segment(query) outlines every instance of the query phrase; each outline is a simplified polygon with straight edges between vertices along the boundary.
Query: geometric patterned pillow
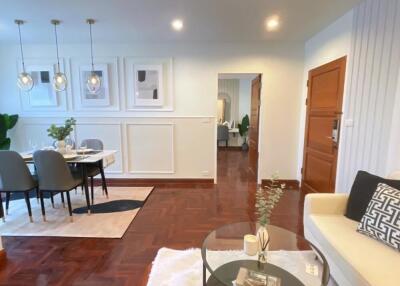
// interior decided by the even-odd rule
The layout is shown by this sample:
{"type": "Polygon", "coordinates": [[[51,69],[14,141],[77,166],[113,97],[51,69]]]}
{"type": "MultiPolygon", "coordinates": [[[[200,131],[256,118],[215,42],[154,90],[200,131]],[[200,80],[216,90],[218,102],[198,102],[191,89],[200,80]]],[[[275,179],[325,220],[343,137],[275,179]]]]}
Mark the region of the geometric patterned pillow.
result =
{"type": "Polygon", "coordinates": [[[400,251],[400,191],[385,184],[379,183],[377,188],[359,225],[357,231],[384,243],[385,244],[399,251],[400,251]]]}

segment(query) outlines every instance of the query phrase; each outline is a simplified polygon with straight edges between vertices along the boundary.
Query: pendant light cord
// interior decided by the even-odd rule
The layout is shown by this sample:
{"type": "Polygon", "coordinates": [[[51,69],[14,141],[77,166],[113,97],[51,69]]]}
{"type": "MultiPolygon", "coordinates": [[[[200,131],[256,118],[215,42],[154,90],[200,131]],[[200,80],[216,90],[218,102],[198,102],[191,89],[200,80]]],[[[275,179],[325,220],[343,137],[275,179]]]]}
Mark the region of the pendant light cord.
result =
{"type": "Polygon", "coordinates": [[[25,67],[24,56],[22,44],[21,30],[20,25],[22,24],[18,23],[19,37],[20,45],[20,49],[22,61],[23,72],[25,73],[26,72],[25,67]]]}
{"type": "Polygon", "coordinates": [[[60,68],[59,53],[58,44],[57,29],[57,24],[54,24],[55,39],[56,43],[56,47],[57,61],[58,72],[60,72],[60,68]]]}
{"type": "Polygon", "coordinates": [[[89,23],[90,31],[90,40],[91,44],[90,42],[91,46],[91,58],[92,72],[94,72],[94,67],[93,52],[93,46],[92,31],[92,23],[89,23]]]}

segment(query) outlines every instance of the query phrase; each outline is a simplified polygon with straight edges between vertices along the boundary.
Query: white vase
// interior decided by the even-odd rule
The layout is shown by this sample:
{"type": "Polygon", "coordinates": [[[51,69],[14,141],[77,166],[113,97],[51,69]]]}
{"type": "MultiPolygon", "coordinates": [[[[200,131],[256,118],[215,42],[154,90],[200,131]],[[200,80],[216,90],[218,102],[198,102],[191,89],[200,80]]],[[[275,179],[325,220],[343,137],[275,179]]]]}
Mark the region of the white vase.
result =
{"type": "Polygon", "coordinates": [[[60,140],[56,142],[57,151],[62,154],[66,154],[66,144],[65,140],[60,140]]]}
{"type": "Polygon", "coordinates": [[[266,227],[264,226],[260,226],[257,232],[257,239],[259,244],[258,247],[259,247],[258,252],[258,261],[261,263],[267,263],[267,254],[269,243],[269,235],[266,227]]]}

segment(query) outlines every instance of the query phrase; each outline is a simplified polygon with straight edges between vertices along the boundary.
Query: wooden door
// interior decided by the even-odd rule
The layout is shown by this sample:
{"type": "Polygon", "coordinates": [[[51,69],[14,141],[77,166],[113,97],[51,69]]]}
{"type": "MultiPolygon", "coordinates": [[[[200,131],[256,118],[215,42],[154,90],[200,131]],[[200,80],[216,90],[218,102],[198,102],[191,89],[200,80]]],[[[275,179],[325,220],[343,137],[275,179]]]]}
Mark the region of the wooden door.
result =
{"type": "Polygon", "coordinates": [[[307,106],[304,152],[302,174],[302,190],[306,192],[330,193],[335,192],[335,186],[339,138],[342,113],[342,107],[345,77],[346,61],[346,56],[332,62],[312,70],[309,72],[307,106]]]}
{"type": "Polygon", "coordinates": [[[251,106],[250,123],[248,140],[249,148],[249,179],[257,181],[258,167],[258,153],[259,131],[259,120],[260,106],[261,84],[261,74],[252,81],[251,100],[251,106]]]}

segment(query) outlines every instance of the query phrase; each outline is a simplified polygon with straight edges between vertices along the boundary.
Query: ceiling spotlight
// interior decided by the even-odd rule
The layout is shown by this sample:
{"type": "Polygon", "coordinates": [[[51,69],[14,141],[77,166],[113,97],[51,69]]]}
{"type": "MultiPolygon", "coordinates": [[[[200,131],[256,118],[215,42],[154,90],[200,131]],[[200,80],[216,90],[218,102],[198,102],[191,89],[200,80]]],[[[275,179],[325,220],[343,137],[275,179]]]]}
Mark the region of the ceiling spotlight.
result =
{"type": "Polygon", "coordinates": [[[276,31],[279,27],[280,24],[279,17],[275,15],[276,16],[272,16],[268,18],[267,17],[266,23],[266,27],[267,31],[276,31]]]}
{"type": "Polygon", "coordinates": [[[172,21],[171,24],[172,28],[177,31],[179,31],[183,29],[183,21],[179,19],[176,19],[172,21]]]}

